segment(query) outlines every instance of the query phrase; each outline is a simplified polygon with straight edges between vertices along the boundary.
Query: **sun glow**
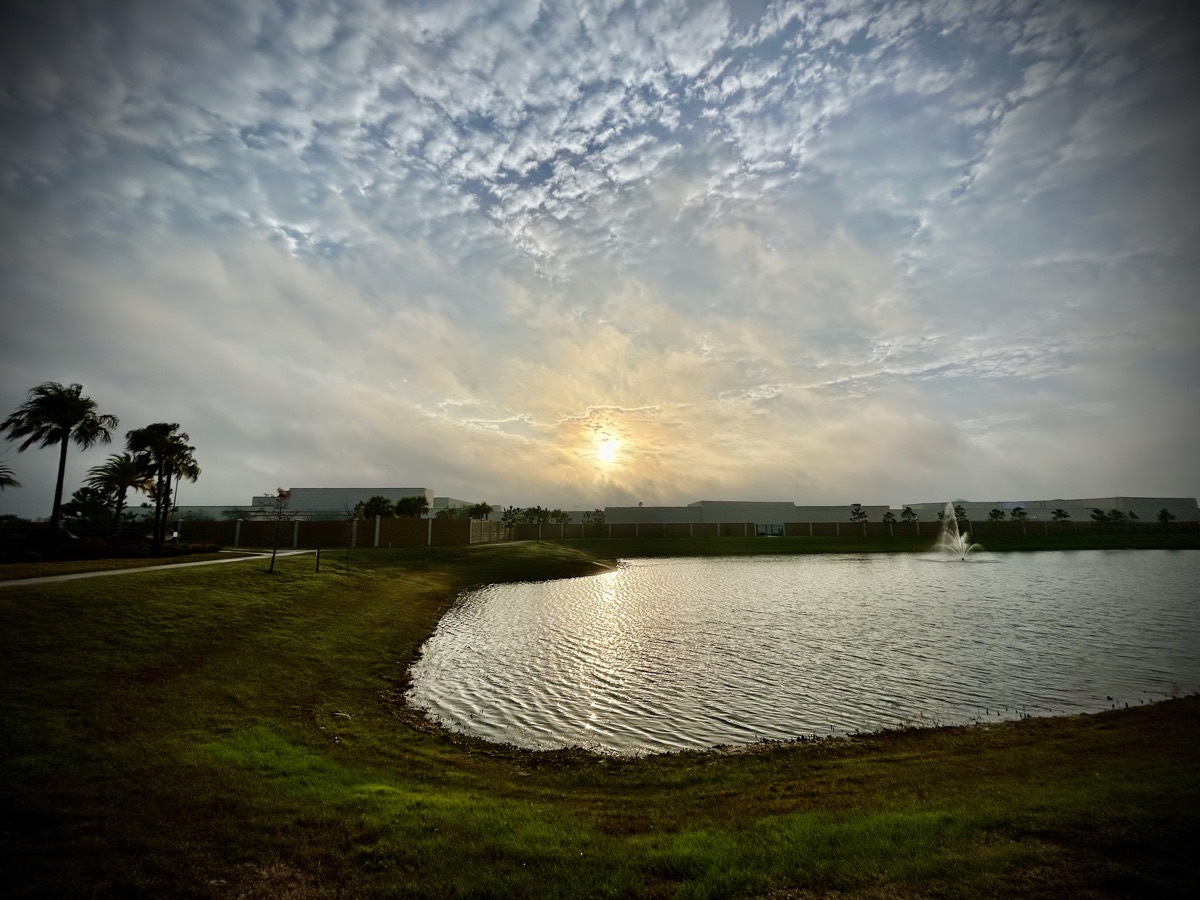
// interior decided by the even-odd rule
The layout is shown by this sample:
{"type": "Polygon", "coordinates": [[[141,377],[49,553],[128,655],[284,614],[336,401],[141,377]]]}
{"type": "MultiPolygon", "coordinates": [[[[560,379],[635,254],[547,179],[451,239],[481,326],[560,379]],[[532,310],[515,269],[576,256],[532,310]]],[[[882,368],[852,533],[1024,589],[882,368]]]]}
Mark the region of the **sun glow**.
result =
{"type": "Polygon", "coordinates": [[[595,451],[597,461],[602,465],[609,466],[614,464],[617,460],[621,446],[620,441],[610,435],[605,435],[597,440],[595,451]]]}

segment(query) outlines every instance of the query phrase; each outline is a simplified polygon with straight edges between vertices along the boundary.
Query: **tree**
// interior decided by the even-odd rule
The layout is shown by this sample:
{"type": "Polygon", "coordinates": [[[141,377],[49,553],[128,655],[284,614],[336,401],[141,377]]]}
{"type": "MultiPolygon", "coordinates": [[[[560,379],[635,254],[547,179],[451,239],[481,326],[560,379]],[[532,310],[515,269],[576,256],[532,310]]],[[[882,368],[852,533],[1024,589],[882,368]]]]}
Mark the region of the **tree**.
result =
{"type": "Polygon", "coordinates": [[[571,523],[571,515],[560,509],[554,509],[549,514],[549,518],[550,522],[564,526],[571,523]]]}
{"type": "Polygon", "coordinates": [[[83,385],[74,383],[67,386],[54,382],[46,382],[30,390],[26,400],[0,424],[0,430],[11,440],[23,440],[17,451],[22,452],[37,443],[42,448],[59,447],[59,460],[50,523],[51,552],[56,551],[68,448],[72,441],[84,451],[97,443],[111,443],[111,431],[120,424],[116,416],[98,413],[96,402],[82,394],[83,385]]]}
{"type": "Polygon", "coordinates": [[[918,514],[909,506],[905,506],[900,514],[900,518],[906,522],[912,523],[917,533],[919,533],[918,514]]]}
{"type": "Polygon", "coordinates": [[[268,572],[273,573],[278,548],[281,542],[286,523],[293,520],[294,515],[288,508],[290,500],[291,491],[279,487],[274,494],[267,494],[270,498],[268,506],[268,519],[273,523],[272,534],[272,552],[268,572]]]}
{"type": "Polygon", "coordinates": [[[71,500],[62,505],[62,513],[64,520],[75,520],[82,524],[90,525],[103,523],[107,519],[113,500],[112,495],[107,491],[93,486],[83,486],[73,493],[71,500]]]}
{"type": "Polygon", "coordinates": [[[468,507],[468,514],[470,519],[480,519],[485,520],[489,518],[495,508],[487,502],[480,502],[468,507]]]}
{"type": "Polygon", "coordinates": [[[866,535],[866,527],[868,518],[868,514],[859,503],[853,503],[850,509],[850,519],[853,523],[861,523],[864,536],[866,535]]]}
{"type": "Polygon", "coordinates": [[[594,525],[601,526],[606,524],[606,513],[601,509],[597,508],[591,511],[585,511],[583,514],[583,525],[594,525]]]}
{"type": "Polygon", "coordinates": [[[401,497],[394,504],[394,511],[396,516],[410,518],[421,518],[429,511],[429,501],[424,494],[401,497]]]}
{"type": "Polygon", "coordinates": [[[1011,512],[1011,517],[1020,523],[1023,536],[1027,533],[1026,521],[1029,515],[1023,507],[1017,506],[1011,512]]]}
{"type": "Polygon", "coordinates": [[[127,452],[113,455],[103,464],[91,468],[86,479],[88,485],[105,491],[114,498],[114,528],[119,530],[128,492],[130,488],[148,493],[154,484],[153,474],[147,464],[146,460],[127,452]]]}
{"type": "Polygon", "coordinates": [[[960,504],[955,504],[953,508],[955,518],[961,527],[964,523],[969,524],[965,508],[960,504]]]}
{"type": "Polygon", "coordinates": [[[376,517],[387,518],[395,517],[397,513],[396,506],[390,499],[382,495],[376,495],[356,504],[355,511],[359,518],[372,519],[376,517]]]}
{"type": "Polygon", "coordinates": [[[194,482],[201,472],[193,457],[194,447],[188,445],[189,435],[178,431],[179,423],[155,423],[126,433],[126,445],[128,450],[142,458],[154,476],[154,484],[148,491],[154,502],[154,523],[152,541],[154,552],[158,551],[165,538],[168,518],[172,507],[172,479],[185,477],[194,482]]]}
{"type": "Polygon", "coordinates": [[[1166,508],[1162,508],[1159,512],[1156,517],[1162,528],[1166,530],[1171,522],[1177,517],[1166,508]]]}
{"type": "Polygon", "coordinates": [[[1006,516],[1006,512],[1002,509],[998,508],[993,508],[988,515],[989,521],[994,522],[1000,522],[1004,520],[1006,516]]]}
{"type": "Polygon", "coordinates": [[[1063,521],[1070,518],[1070,514],[1065,509],[1057,508],[1051,511],[1051,516],[1055,521],[1059,523],[1059,532],[1062,533],[1064,529],[1063,521]]]}
{"type": "Polygon", "coordinates": [[[890,508],[883,516],[881,521],[888,525],[889,535],[894,537],[894,524],[896,521],[896,515],[890,508]]]}
{"type": "Polygon", "coordinates": [[[1101,534],[1104,530],[1104,525],[1108,519],[1107,514],[1102,509],[1096,508],[1091,509],[1091,519],[1100,525],[1101,534]]]}
{"type": "Polygon", "coordinates": [[[14,476],[10,467],[4,464],[0,463],[0,492],[7,487],[19,487],[20,483],[14,476]]]}
{"type": "Polygon", "coordinates": [[[1121,510],[1113,508],[1108,514],[1108,520],[1114,524],[1114,532],[1119,532],[1126,519],[1125,515],[1121,510]]]}

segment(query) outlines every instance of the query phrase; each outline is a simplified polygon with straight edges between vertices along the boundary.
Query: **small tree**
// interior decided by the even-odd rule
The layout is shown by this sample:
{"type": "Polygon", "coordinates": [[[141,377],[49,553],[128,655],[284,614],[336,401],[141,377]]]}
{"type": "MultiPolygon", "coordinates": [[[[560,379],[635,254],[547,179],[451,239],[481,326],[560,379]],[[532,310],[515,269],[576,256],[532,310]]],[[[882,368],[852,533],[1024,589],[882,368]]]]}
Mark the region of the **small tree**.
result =
{"type": "Polygon", "coordinates": [[[412,518],[421,518],[429,511],[429,501],[424,494],[399,498],[394,505],[394,512],[397,517],[412,518]]]}
{"type": "Polygon", "coordinates": [[[955,518],[960,526],[961,528],[964,524],[969,525],[969,522],[965,508],[960,504],[955,504],[953,508],[955,518]]]}
{"type": "Polygon", "coordinates": [[[485,520],[489,518],[495,508],[487,502],[479,502],[469,507],[468,512],[469,518],[485,520]]]}
{"type": "Polygon", "coordinates": [[[1011,512],[1012,519],[1020,523],[1023,536],[1027,533],[1026,521],[1028,517],[1028,514],[1024,508],[1017,506],[1011,512]]]}
{"type": "Polygon", "coordinates": [[[1164,531],[1168,528],[1170,523],[1176,519],[1176,516],[1166,508],[1162,508],[1159,512],[1156,517],[1162,528],[1164,531]]]}
{"type": "Polygon", "coordinates": [[[1003,521],[1006,517],[1006,513],[1003,509],[997,508],[993,508],[988,515],[989,521],[996,523],[1003,521]]]}
{"type": "Polygon", "coordinates": [[[367,519],[372,519],[376,517],[391,518],[396,516],[396,507],[390,499],[381,495],[375,495],[355,505],[360,518],[367,519]]]}
{"type": "Polygon", "coordinates": [[[866,510],[858,503],[853,503],[850,509],[850,520],[854,523],[861,524],[863,534],[865,537],[868,518],[866,510]]]}
{"type": "Polygon", "coordinates": [[[1070,518],[1070,514],[1065,509],[1057,508],[1051,512],[1051,516],[1059,525],[1059,530],[1060,534],[1063,533],[1064,528],[1063,521],[1070,518]]]}
{"type": "Polygon", "coordinates": [[[1120,532],[1126,519],[1125,515],[1121,510],[1113,508],[1108,514],[1108,520],[1113,523],[1114,528],[1114,532],[1120,532]]]}
{"type": "Polygon", "coordinates": [[[84,486],[74,492],[70,501],[62,505],[62,513],[64,520],[69,520],[86,525],[100,525],[108,518],[114,497],[107,491],[93,486],[84,486]]]}
{"type": "Polygon", "coordinates": [[[597,508],[591,511],[585,511],[583,514],[583,525],[594,525],[601,526],[606,524],[606,517],[605,512],[601,509],[597,508]]]}
{"type": "Polygon", "coordinates": [[[280,487],[270,498],[268,506],[268,519],[273,523],[272,532],[272,553],[268,572],[273,573],[278,548],[282,539],[286,523],[291,522],[294,516],[288,508],[291,492],[280,487]]]}
{"type": "Polygon", "coordinates": [[[1101,534],[1103,533],[1105,524],[1108,520],[1107,514],[1102,509],[1096,508],[1092,508],[1090,516],[1092,520],[1100,525],[1101,534]]]}
{"type": "Polygon", "coordinates": [[[915,533],[919,533],[918,514],[909,506],[905,506],[900,514],[900,518],[906,522],[912,523],[914,527],[915,533]]]}
{"type": "Polygon", "coordinates": [[[894,524],[896,521],[896,514],[890,509],[882,516],[882,522],[888,525],[889,535],[894,537],[894,524]]]}
{"type": "Polygon", "coordinates": [[[549,522],[563,526],[571,523],[571,515],[557,508],[549,512],[549,522]]]}

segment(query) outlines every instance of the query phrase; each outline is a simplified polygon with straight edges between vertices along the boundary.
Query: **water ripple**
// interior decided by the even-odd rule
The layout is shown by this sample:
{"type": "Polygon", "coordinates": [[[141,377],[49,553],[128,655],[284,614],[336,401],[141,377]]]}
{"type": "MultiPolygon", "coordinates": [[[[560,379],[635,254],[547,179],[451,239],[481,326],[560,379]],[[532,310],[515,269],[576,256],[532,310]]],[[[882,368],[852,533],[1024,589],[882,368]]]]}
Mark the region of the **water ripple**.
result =
{"type": "Polygon", "coordinates": [[[413,670],[409,701],[449,728],[533,749],[577,745],[615,753],[658,752],[822,734],[844,734],[910,724],[957,724],[1022,716],[1092,711],[1200,690],[1200,613],[1191,597],[1200,575],[1200,553],[1140,551],[1016,554],[937,566],[924,557],[897,555],[630,560],[616,570],[588,578],[487,588],[463,595],[429,640],[413,670]]]}

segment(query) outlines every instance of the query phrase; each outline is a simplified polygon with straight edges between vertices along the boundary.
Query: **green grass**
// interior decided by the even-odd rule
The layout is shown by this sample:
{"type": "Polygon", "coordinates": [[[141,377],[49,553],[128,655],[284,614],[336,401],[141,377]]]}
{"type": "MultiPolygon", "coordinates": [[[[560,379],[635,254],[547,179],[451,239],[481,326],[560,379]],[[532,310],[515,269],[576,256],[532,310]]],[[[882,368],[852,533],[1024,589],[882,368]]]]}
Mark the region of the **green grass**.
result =
{"type": "Polygon", "coordinates": [[[546,897],[903,896],[1185,896],[1198,877],[1193,848],[1200,810],[1200,700],[1192,698],[1096,716],[881,734],[850,740],[765,745],[752,751],[619,759],[568,751],[531,753],[440,732],[398,703],[408,663],[459,590],[487,582],[567,576],[595,571],[593,559],[620,555],[614,542],[355,552],[349,573],[340,558],[283,557],[272,576],[259,561],[41,585],[13,585],[0,590],[0,766],[8,808],[0,853],[7,895],[546,897]]]}

